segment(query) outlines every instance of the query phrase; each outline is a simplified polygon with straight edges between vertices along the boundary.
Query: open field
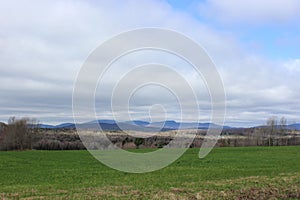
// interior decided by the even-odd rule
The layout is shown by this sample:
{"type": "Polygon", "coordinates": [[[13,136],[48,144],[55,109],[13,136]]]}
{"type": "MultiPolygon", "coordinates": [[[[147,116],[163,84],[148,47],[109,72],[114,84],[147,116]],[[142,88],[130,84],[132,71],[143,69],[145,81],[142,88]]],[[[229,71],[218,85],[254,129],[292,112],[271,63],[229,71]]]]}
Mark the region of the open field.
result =
{"type": "MultiPolygon", "coordinates": [[[[213,199],[267,199],[271,198],[286,199],[300,199],[300,146],[290,146],[288,147],[247,147],[225,148],[216,148],[204,159],[197,159],[199,149],[189,149],[184,156],[171,165],[159,171],[143,174],[132,174],[121,172],[108,168],[97,161],[86,151],[34,151],[12,152],[0,152],[0,199],[102,199],[213,199]]],[[[131,151],[147,151],[146,149],[131,151]]]]}

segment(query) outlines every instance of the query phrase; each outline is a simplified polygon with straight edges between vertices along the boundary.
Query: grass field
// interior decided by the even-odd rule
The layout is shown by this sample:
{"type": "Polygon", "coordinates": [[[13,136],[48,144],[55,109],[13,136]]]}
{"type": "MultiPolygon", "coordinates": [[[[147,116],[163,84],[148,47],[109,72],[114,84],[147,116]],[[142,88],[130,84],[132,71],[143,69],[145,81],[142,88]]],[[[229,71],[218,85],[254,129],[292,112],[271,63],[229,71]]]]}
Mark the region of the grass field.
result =
{"type": "Polygon", "coordinates": [[[202,159],[197,158],[199,149],[190,149],[179,159],[171,165],[161,170],[144,174],[132,174],[116,171],[105,166],[96,160],[86,151],[35,151],[13,152],[0,152],[0,199],[102,199],[230,199],[300,199],[300,146],[291,146],[289,147],[253,147],[231,148],[215,148],[206,158],[202,159]]]}

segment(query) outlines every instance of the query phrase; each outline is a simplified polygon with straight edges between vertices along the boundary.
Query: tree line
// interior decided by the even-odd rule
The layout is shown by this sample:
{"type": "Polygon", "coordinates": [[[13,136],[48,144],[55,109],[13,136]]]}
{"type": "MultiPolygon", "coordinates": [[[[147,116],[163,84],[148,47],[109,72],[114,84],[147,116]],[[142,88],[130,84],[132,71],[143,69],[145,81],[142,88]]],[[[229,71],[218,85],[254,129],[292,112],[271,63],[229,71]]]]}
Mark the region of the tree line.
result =
{"type": "MultiPolygon", "coordinates": [[[[49,130],[39,128],[38,121],[34,119],[27,118],[17,119],[13,117],[9,119],[7,124],[0,123],[0,150],[28,150],[32,149],[41,150],[76,150],[85,149],[85,148],[75,130],[49,130]]],[[[283,116],[279,121],[277,117],[271,117],[267,119],[265,126],[262,126],[253,128],[237,129],[223,130],[222,134],[216,146],[275,146],[300,145],[300,138],[297,133],[287,128],[287,120],[283,116]]],[[[144,139],[131,137],[120,133],[120,134],[107,135],[111,141],[113,143],[121,148],[160,148],[169,143],[173,138],[169,136],[156,136],[144,139]]],[[[191,145],[191,147],[201,147],[206,131],[201,130],[191,145]]]]}
{"type": "Polygon", "coordinates": [[[36,135],[37,129],[37,124],[36,120],[27,118],[17,119],[15,117],[11,117],[8,121],[8,125],[2,124],[1,127],[0,142],[0,146],[1,150],[21,150],[32,149],[33,145],[34,135],[36,135]]]}
{"type": "Polygon", "coordinates": [[[15,117],[11,117],[6,124],[0,122],[0,150],[8,151],[11,150],[29,150],[33,149],[40,150],[76,150],[85,149],[78,135],[70,134],[55,134],[49,133],[45,130],[40,128],[37,120],[28,118],[16,119],[15,117]]]}

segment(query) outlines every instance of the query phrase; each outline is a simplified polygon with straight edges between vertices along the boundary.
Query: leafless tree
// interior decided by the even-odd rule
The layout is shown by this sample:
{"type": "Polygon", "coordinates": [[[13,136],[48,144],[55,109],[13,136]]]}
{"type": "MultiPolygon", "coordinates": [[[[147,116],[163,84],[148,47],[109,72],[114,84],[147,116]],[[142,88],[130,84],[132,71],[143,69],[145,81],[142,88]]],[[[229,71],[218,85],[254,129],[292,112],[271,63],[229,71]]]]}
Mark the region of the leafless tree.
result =
{"type": "Polygon", "coordinates": [[[36,120],[27,118],[23,118],[18,120],[14,117],[13,117],[8,120],[8,124],[3,131],[2,136],[2,140],[0,146],[2,150],[17,150],[32,149],[32,147],[34,135],[37,131],[37,124],[36,120]]]}
{"type": "Polygon", "coordinates": [[[270,117],[269,119],[268,117],[267,124],[268,142],[268,145],[271,146],[273,145],[274,136],[277,134],[277,118],[275,117],[270,117]]]}
{"type": "Polygon", "coordinates": [[[284,136],[286,133],[287,129],[286,125],[287,127],[287,121],[285,117],[281,117],[280,122],[280,135],[284,136]]]}

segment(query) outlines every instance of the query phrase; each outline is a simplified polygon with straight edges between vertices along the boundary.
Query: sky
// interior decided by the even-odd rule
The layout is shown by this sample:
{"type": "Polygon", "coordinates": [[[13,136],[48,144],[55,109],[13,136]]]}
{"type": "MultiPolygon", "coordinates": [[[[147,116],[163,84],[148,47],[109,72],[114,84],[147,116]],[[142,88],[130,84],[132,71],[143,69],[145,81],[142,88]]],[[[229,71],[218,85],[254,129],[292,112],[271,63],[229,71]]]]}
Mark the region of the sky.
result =
{"type": "MultiPolygon", "coordinates": [[[[272,116],[285,117],[289,123],[300,123],[300,86],[298,82],[300,74],[300,0],[280,0],[266,1],[252,0],[240,1],[198,0],[184,1],[166,0],[98,1],[68,0],[54,1],[46,0],[42,1],[34,0],[21,1],[13,0],[0,0],[0,121],[7,122],[8,118],[14,116],[35,118],[42,123],[55,124],[66,122],[73,122],[72,101],[72,94],[77,75],[91,52],[105,41],[120,33],[138,28],[151,27],[170,29],[181,33],[191,38],[203,47],[215,64],[223,81],[226,97],[226,111],[225,124],[235,126],[251,126],[265,124],[267,119],[272,116]]],[[[151,62],[164,63],[172,66],[191,83],[199,98],[199,111],[188,109],[188,117],[180,119],[180,105],[172,93],[165,88],[153,85],[144,87],[134,93],[129,103],[133,119],[139,119],[156,121],[168,119],[187,121],[201,121],[206,122],[210,120],[210,98],[202,78],[194,73],[189,65],[173,55],[160,52],[142,51],[133,53],[115,63],[98,86],[95,101],[97,118],[110,119],[116,115],[120,121],[126,110],[116,102],[115,114],[111,114],[111,91],[122,75],[134,65],[151,62]]],[[[171,82],[170,74],[158,74],[171,82]]],[[[90,116],[82,117],[82,121],[90,121],[90,116]]]]}

